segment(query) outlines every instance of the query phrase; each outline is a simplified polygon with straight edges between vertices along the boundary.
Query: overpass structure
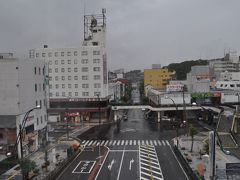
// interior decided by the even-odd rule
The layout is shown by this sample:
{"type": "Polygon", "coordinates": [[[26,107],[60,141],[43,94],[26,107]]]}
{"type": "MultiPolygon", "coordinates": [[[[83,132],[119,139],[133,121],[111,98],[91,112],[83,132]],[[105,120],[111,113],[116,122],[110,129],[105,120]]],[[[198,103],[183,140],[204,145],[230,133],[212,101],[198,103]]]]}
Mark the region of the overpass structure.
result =
{"type": "Polygon", "coordinates": [[[167,111],[186,110],[199,110],[203,109],[207,110],[211,110],[217,113],[220,113],[221,111],[222,110],[216,107],[208,106],[175,106],[153,107],[148,105],[133,105],[131,106],[112,106],[112,110],[114,111],[114,120],[117,121],[117,113],[115,113],[119,110],[139,109],[143,109],[151,111],[153,111],[157,112],[158,116],[158,122],[160,122],[161,114],[159,113],[167,111]]]}

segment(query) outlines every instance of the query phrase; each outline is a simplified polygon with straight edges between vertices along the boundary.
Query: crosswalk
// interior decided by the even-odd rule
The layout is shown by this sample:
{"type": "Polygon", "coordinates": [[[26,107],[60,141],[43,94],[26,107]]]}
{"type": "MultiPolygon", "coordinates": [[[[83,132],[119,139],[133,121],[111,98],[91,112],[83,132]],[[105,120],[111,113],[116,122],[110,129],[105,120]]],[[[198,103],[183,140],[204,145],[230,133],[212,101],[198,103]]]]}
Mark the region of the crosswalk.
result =
{"type": "Polygon", "coordinates": [[[162,171],[160,166],[155,148],[153,145],[142,145],[140,146],[139,147],[139,151],[140,169],[140,180],[147,180],[152,179],[163,180],[163,176],[162,171]]]}
{"type": "Polygon", "coordinates": [[[88,146],[94,146],[92,145],[100,146],[98,145],[105,146],[142,146],[146,145],[155,146],[170,146],[169,141],[167,140],[83,140],[82,143],[85,147],[88,146]]]}

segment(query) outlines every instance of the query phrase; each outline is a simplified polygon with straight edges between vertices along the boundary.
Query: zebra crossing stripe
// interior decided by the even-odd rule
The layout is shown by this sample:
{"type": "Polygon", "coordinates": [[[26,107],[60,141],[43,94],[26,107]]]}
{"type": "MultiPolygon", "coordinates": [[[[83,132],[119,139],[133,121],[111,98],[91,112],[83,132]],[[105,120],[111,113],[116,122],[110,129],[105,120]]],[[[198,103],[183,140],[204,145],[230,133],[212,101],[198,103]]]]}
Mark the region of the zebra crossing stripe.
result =
{"type": "MultiPolygon", "coordinates": [[[[162,174],[156,171],[152,170],[153,173],[161,175],[162,174]]],[[[148,171],[150,170],[144,167],[141,167],[141,169],[144,169],[148,171]]],[[[151,165],[151,168],[156,168],[154,166],[152,167],[151,165]]]]}
{"type": "Polygon", "coordinates": [[[133,144],[136,145],[136,141],[135,139],[133,144]]]}
{"type": "Polygon", "coordinates": [[[111,146],[112,145],[112,141],[109,141],[109,144],[107,145],[111,146]]]}
{"type": "Polygon", "coordinates": [[[158,144],[161,146],[162,145],[160,140],[158,140],[158,144]]]}
{"type": "Polygon", "coordinates": [[[122,140],[121,145],[124,145],[124,140],[122,140]]]}
{"type": "Polygon", "coordinates": [[[156,176],[143,172],[141,173],[147,175],[145,176],[150,176],[151,178],[151,175],[154,179],[158,179],[161,180],[162,178],[156,176]]]}
{"type": "Polygon", "coordinates": [[[144,140],[142,140],[142,145],[144,145],[144,140]]]}
{"type": "Polygon", "coordinates": [[[141,150],[146,152],[149,153],[154,153],[154,151],[146,149],[140,148],[141,150]]]}
{"type": "Polygon", "coordinates": [[[169,147],[170,145],[168,141],[167,140],[166,143],[169,147]]]}
{"type": "Polygon", "coordinates": [[[128,140],[126,140],[126,145],[128,145],[128,140]]]}
{"type": "Polygon", "coordinates": [[[113,147],[116,143],[116,140],[114,140],[113,145],[113,147]]]}
{"type": "Polygon", "coordinates": [[[141,157],[145,158],[149,160],[150,159],[151,159],[153,163],[153,161],[157,162],[156,158],[157,157],[153,158],[152,157],[141,154],[140,153],[140,157],[141,157]]]}
{"type": "Polygon", "coordinates": [[[102,146],[103,145],[105,141],[102,141],[100,145],[102,146]]]}
{"type": "Polygon", "coordinates": [[[153,143],[151,139],[150,141],[150,145],[153,145],[153,143]]]}
{"type": "Polygon", "coordinates": [[[107,140],[104,145],[106,146],[107,145],[109,141],[107,140]]]}
{"type": "Polygon", "coordinates": [[[86,141],[85,139],[82,143],[84,144],[86,141]]]}
{"type": "Polygon", "coordinates": [[[152,154],[144,152],[141,152],[141,154],[148,156],[148,155],[152,157],[156,158],[156,156],[152,154]]]}
{"type": "Polygon", "coordinates": [[[154,145],[157,146],[157,143],[155,139],[154,141],[154,145]]]}
{"type": "Polygon", "coordinates": [[[146,140],[146,144],[149,145],[148,140],[146,140]]]}
{"type": "Polygon", "coordinates": [[[120,141],[117,141],[117,145],[121,144],[120,143],[120,141]]]}
{"type": "Polygon", "coordinates": [[[138,145],[140,145],[140,140],[138,140],[138,145]]]}
{"type": "Polygon", "coordinates": [[[165,146],[165,143],[163,139],[162,142],[163,146],[165,146]]]}
{"type": "Polygon", "coordinates": [[[88,144],[89,147],[93,142],[94,141],[90,141],[88,144]]]}
{"type": "Polygon", "coordinates": [[[129,144],[132,145],[132,141],[131,139],[129,144]]]}
{"type": "Polygon", "coordinates": [[[97,142],[96,146],[99,146],[100,142],[97,142]]]}
{"type": "MultiPolygon", "coordinates": [[[[141,162],[141,164],[148,166],[149,166],[149,161],[145,159],[141,159],[141,161],[145,161],[147,163],[141,162]]],[[[151,164],[153,164],[157,165],[159,164],[152,161],[151,164]]],[[[154,167],[153,165],[152,167],[154,167]]]]}
{"type": "Polygon", "coordinates": [[[93,141],[92,145],[95,145],[97,141],[95,141],[97,140],[93,141]]]}
{"type": "Polygon", "coordinates": [[[90,141],[88,140],[87,140],[84,144],[85,147],[88,143],[90,141]]]}

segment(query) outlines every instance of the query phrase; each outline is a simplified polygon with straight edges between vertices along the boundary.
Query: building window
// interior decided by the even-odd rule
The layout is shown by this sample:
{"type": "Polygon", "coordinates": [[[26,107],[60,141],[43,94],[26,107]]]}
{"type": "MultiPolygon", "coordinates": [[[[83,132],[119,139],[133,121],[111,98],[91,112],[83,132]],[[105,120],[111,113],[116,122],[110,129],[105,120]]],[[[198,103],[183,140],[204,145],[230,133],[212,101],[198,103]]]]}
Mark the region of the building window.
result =
{"type": "Polygon", "coordinates": [[[35,84],[35,92],[37,92],[37,84],[35,84]]]}
{"type": "Polygon", "coordinates": [[[41,84],[39,84],[39,91],[41,91],[41,84]]]}
{"type": "Polygon", "coordinates": [[[82,76],[82,80],[88,80],[88,76],[82,76]]]}
{"type": "Polygon", "coordinates": [[[50,84],[49,87],[49,89],[52,89],[52,84],[50,84]]]}
{"type": "Polygon", "coordinates": [[[45,65],[42,69],[42,74],[45,75],[45,65]]]}
{"type": "Polygon", "coordinates": [[[101,93],[99,92],[94,92],[94,96],[101,96],[101,93]]]}
{"type": "Polygon", "coordinates": [[[100,75],[94,75],[94,80],[100,80],[100,75]]]}
{"type": "Polygon", "coordinates": [[[34,72],[35,76],[37,73],[37,69],[38,68],[34,67],[34,72]]]}
{"type": "Polygon", "coordinates": [[[71,52],[67,52],[67,56],[71,56],[71,52]]]}
{"type": "Polygon", "coordinates": [[[62,80],[64,81],[65,80],[65,76],[62,76],[62,80]]]}
{"type": "Polygon", "coordinates": [[[48,57],[52,57],[52,52],[49,52],[48,55],[48,57]]]}
{"type": "Polygon", "coordinates": [[[58,81],[58,76],[55,76],[55,81],[58,81]]]}
{"type": "Polygon", "coordinates": [[[52,61],[50,59],[49,64],[50,65],[52,65],[52,61]]]}
{"type": "Polygon", "coordinates": [[[68,84],[68,88],[71,88],[71,84],[68,84]]]}
{"type": "Polygon", "coordinates": [[[88,52],[86,51],[82,51],[81,54],[83,56],[88,55],[88,52]]]}
{"type": "Polygon", "coordinates": [[[65,92],[62,92],[62,96],[64,97],[65,96],[65,92]]]}
{"type": "Polygon", "coordinates": [[[45,114],[44,117],[45,123],[47,120],[47,116],[45,114]]]}
{"type": "Polygon", "coordinates": [[[49,81],[52,81],[52,76],[49,76],[49,81]]]}
{"type": "Polygon", "coordinates": [[[74,59],[74,64],[77,64],[77,59],[74,59]]]}
{"type": "Polygon", "coordinates": [[[49,93],[49,97],[52,97],[53,96],[52,93],[49,93]]]}
{"type": "Polygon", "coordinates": [[[71,76],[68,76],[68,80],[71,80],[71,76]]]}
{"type": "Polygon", "coordinates": [[[98,46],[98,42],[92,42],[93,47],[94,46],[98,46]]]}
{"type": "Polygon", "coordinates": [[[68,72],[71,72],[71,68],[68,68],[68,72]]]}
{"type": "Polygon", "coordinates": [[[36,57],[39,57],[39,53],[36,53],[36,57]]]}
{"type": "Polygon", "coordinates": [[[61,60],[61,64],[64,64],[64,60],[61,60]]]}
{"type": "Polygon", "coordinates": [[[56,96],[58,97],[59,96],[59,92],[56,92],[56,96]]]}
{"type": "Polygon", "coordinates": [[[82,67],[82,72],[88,72],[88,67],[82,67]]]}
{"type": "Polygon", "coordinates": [[[76,87],[74,88],[78,88],[78,84],[73,85],[76,87]]]}
{"type": "Polygon", "coordinates": [[[41,68],[39,67],[38,71],[39,69],[39,75],[41,75],[41,68]]]}
{"type": "Polygon", "coordinates": [[[42,57],[46,57],[46,53],[42,53],[42,57]]]}
{"type": "Polygon", "coordinates": [[[93,63],[100,63],[100,59],[93,59],[93,63]]]}
{"type": "Polygon", "coordinates": [[[42,108],[42,101],[40,99],[40,108],[42,108]]]}
{"type": "Polygon", "coordinates": [[[95,67],[94,66],[93,71],[100,71],[100,67],[95,67]]]}
{"type": "Polygon", "coordinates": [[[58,60],[55,60],[55,65],[58,65],[58,60]]]}
{"type": "Polygon", "coordinates": [[[61,72],[65,72],[65,69],[63,68],[61,68],[61,72]]]}
{"type": "Polygon", "coordinates": [[[68,96],[72,97],[70,96],[72,96],[72,92],[68,92],[68,96]]]}
{"type": "Polygon", "coordinates": [[[71,64],[71,60],[68,60],[68,64],[71,64]]]}
{"type": "Polygon", "coordinates": [[[89,88],[89,84],[82,84],[82,88],[89,88]]]}
{"type": "Polygon", "coordinates": [[[89,96],[89,92],[82,92],[82,96],[89,96]]]}
{"type": "Polygon", "coordinates": [[[62,84],[62,88],[64,89],[65,88],[65,84],[62,84]]]}
{"type": "Polygon", "coordinates": [[[93,55],[100,55],[100,51],[93,51],[93,55]]]}
{"type": "Polygon", "coordinates": [[[45,91],[45,84],[43,84],[43,91],[45,91]]]}
{"type": "Polygon", "coordinates": [[[55,88],[58,89],[59,87],[58,83],[57,85],[56,83],[55,88]]]}
{"type": "Polygon", "coordinates": [[[78,96],[78,92],[75,92],[75,96],[78,96]]]}
{"type": "Polygon", "coordinates": [[[61,52],[61,56],[64,56],[64,52],[61,52]]]}
{"type": "Polygon", "coordinates": [[[74,72],[78,72],[78,68],[74,68],[74,72]]]}
{"type": "Polygon", "coordinates": [[[88,63],[88,59],[83,59],[81,60],[82,64],[87,64],[88,63]]]}
{"type": "Polygon", "coordinates": [[[74,76],[74,80],[78,80],[78,76],[74,76]]]}
{"type": "Polygon", "coordinates": [[[55,52],[55,57],[58,57],[58,52],[55,52]]]}
{"type": "Polygon", "coordinates": [[[74,51],[74,56],[77,56],[77,51],[74,51]]]}
{"type": "Polygon", "coordinates": [[[37,127],[39,124],[39,118],[37,118],[37,127]]]}
{"type": "Polygon", "coordinates": [[[94,86],[94,88],[101,88],[101,84],[99,83],[95,83],[94,86]]]}
{"type": "Polygon", "coordinates": [[[58,68],[55,68],[55,73],[58,73],[58,68]]]}

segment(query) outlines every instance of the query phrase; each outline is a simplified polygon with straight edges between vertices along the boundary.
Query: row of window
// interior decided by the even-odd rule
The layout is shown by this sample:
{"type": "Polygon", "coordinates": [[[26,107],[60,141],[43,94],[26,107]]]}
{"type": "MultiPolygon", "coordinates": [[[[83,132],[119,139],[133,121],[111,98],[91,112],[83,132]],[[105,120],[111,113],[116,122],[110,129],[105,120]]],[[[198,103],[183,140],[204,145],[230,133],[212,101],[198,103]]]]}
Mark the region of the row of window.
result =
{"type": "MultiPolygon", "coordinates": [[[[43,117],[41,115],[40,120],[41,125],[43,122],[43,117]]],[[[46,123],[47,119],[46,115],[44,115],[44,116],[44,120],[46,123]]],[[[39,118],[37,118],[37,127],[39,124],[39,118]]]]}
{"type": "MultiPolygon", "coordinates": [[[[81,71],[84,72],[88,72],[89,70],[89,68],[87,67],[82,67],[81,71]]],[[[100,67],[93,67],[93,71],[97,72],[100,71],[100,67]]],[[[73,70],[74,72],[78,72],[78,68],[76,66],[73,70]]],[[[59,69],[57,68],[54,69],[55,73],[58,73],[59,71],[60,67],[59,69]]],[[[67,72],[71,72],[72,70],[72,68],[66,68],[67,70],[67,72]]],[[[61,68],[61,72],[65,72],[65,68],[61,68]]],[[[50,73],[52,73],[52,69],[50,67],[49,72],[50,73]]]]}
{"type": "MultiPolygon", "coordinates": [[[[66,95],[71,96],[69,97],[73,96],[73,92],[68,92],[68,95],[67,92],[63,92],[62,91],[61,96],[66,97],[66,95]]],[[[82,92],[82,96],[85,97],[89,96],[89,92],[82,92]]],[[[100,96],[100,92],[94,92],[94,96],[100,96]]],[[[56,97],[59,97],[60,95],[59,91],[58,93],[57,91],[55,94],[56,97]]],[[[79,93],[78,92],[74,92],[74,96],[79,96],[79,93]]],[[[49,93],[49,96],[52,97],[53,95],[53,93],[49,93]]]]}
{"type": "Polygon", "coordinates": [[[41,100],[37,101],[39,100],[36,100],[36,106],[40,105],[41,109],[43,104],[44,108],[45,107],[47,106],[46,102],[47,103],[45,99],[43,101],[41,100]],[[43,103],[42,104],[42,102],[43,102],[43,103]]]}
{"type": "MultiPolygon", "coordinates": [[[[72,64],[72,60],[68,59],[70,60],[55,60],[54,63],[56,65],[61,62],[61,64],[72,64]]],[[[81,62],[83,64],[88,64],[89,60],[87,59],[82,59],[81,62]]],[[[100,59],[93,59],[93,63],[100,63],[100,59]]],[[[77,65],[78,60],[76,59],[73,60],[75,65],[76,63],[77,65]]],[[[52,65],[53,61],[52,62],[50,59],[49,64],[52,65]]]]}
{"type": "MultiPolygon", "coordinates": [[[[34,67],[34,74],[37,75],[37,73],[40,75],[41,75],[41,68],[39,66],[38,71],[38,72],[37,71],[37,67],[34,67]]],[[[45,75],[45,67],[43,67],[42,70],[42,74],[45,75]]]]}
{"type": "MultiPolygon", "coordinates": [[[[65,89],[66,85],[67,84],[55,84],[55,89],[57,89],[61,86],[62,89],[65,89]]],[[[99,83],[94,83],[94,88],[101,88],[101,84],[99,83]]],[[[82,88],[89,88],[89,84],[82,84],[82,88]]],[[[72,88],[72,84],[68,84],[67,86],[68,88],[72,88]]],[[[52,89],[53,87],[51,83],[49,86],[49,89],[52,89]]],[[[78,88],[78,84],[74,84],[74,88],[78,88]]]]}
{"type": "MultiPolygon", "coordinates": [[[[61,80],[63,81],[67,78],[67,80],[78,80],[78,76],[73,76],[75,77],[70,76],[66,76],[66,77],[65,79],[65,76],[61,76],[61,80]]],[[[101,78],[101,76],[99,75],[94,75],[93,78],[95,80],[100,80],[101,78]]],[[[84,80],[88,80],[88,76],[86,74],[84,77],[83,75],[81,79],[84,80]]],[[[60,78],[60,76],[55,76],[55,81],[58,81],[60,78]]],[[[52,81],[52,76],[49,76],[49,81],[52,81]]]]}
{"type": "MultiPolygon", "coordinates": [[[[70,52],[56,52],[52,53],[54,52],[45,53],[41,53],[41,57],[45,58],[45,57],[49,56],[47,57],[57,57],[62,56],[60,57],[69,56],[73,56],[71,55],[76,56],[78,56],[78,52],[76,51],[72,52],[68,51],[70,52]]],[[[100,55],[100,51],[99,50],[97,51],[96,50],[92,51],[92,54],[95,55],[100,55]]],[[[87,51],[81,51],[81,55],[84,56],[89,54],[89,52],[87,51]]],[[[36,57],[40,57],[40,53],[36,53],[36,57]]]]}
{"type": "Polygon", "coordinates": [[[39,91],[40,93],[42,88],[43,91],[45,91],[45,84],[41,84],[43,85],[39,84],[37,85],[35,82],[35,92],[39,91]]]}

